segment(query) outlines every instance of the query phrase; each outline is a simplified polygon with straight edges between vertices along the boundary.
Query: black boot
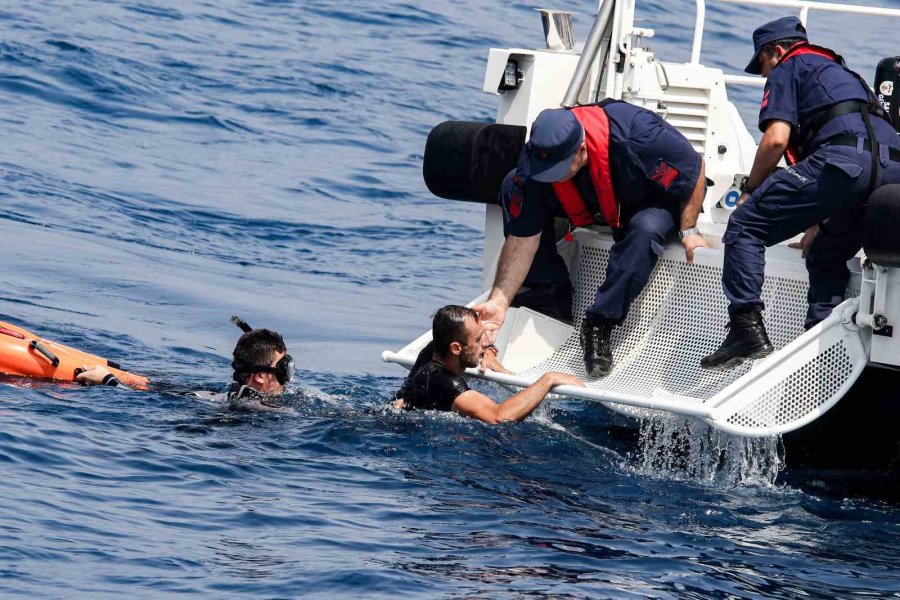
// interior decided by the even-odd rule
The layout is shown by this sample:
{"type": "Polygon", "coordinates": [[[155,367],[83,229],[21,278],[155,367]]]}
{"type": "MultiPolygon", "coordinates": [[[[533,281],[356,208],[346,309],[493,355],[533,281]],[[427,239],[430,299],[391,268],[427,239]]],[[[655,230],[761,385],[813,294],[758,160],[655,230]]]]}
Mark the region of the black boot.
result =
{"type": "Polygon", "coordinates": [[[613,364],[611,349],[611,332],[616,323],[602,318],[591,318],[586,316],[581,325],[580,338],[583,351],[586,375],[591,378],[599,378],[607,375],[611,372],[613,364]]]}
{"type": "Polygon", "coordinates": [[[726,370],[740,365],[744,360],[761,358],[773,352],[774,348],[767,335],[761,313],[753,310],[732,314],[729,323],[726,327],[729,331],[724,341],[715,352],[701,359],[701,367],[707,369],[726,370]]]}

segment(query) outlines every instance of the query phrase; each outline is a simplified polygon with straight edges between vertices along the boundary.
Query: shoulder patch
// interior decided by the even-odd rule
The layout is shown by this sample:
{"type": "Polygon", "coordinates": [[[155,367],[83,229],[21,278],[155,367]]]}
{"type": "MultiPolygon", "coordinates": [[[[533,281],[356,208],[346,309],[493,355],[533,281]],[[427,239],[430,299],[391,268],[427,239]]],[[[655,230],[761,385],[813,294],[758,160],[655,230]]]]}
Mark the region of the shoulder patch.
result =
{"type": "Polygon", "coordinates": [[[768,104],[771,91],[771,89],[769,89],[765,91],[761,104],[761,109],[765,109],[766,108],[768,104]]]}
{"type": "Polygon", "coordinates": [[[668,190],[680,173],[678,169],[662,160],[655,168],[651,178],[654,181],[660,184],[664,189],[668,190]]]}
{"type": "Polygon", "coordinates": [[[508,211],[511,218],[516,219],[521,216],[523,199],[523,192],[517,185],[512,191],[510,195],[510,200],[508,208],[508,211]]]}

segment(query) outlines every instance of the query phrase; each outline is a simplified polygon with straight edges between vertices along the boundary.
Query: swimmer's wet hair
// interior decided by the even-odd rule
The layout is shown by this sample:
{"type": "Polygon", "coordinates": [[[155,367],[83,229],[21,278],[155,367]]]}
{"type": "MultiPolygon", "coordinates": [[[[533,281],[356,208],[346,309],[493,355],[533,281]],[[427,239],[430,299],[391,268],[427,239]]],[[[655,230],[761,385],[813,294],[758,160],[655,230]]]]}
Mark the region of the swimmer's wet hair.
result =
{"type": "Polygon", "coordinates": [[[286,346],[282,337],[279,333],[268,329],[253,329],[240,337],[233,351],[233,359],[232,366],[234,370],[233,379],[241,383],[246,383],[247,378],[255,371],[251,368],[270,364],[278,353],[286,352],[286,346]]]}
{"type": "Polygon", "coordinates": [[[446,355],[452,342],[465,343],[465,319],[471,317],[477,320],[478,316],[471,308],[455,305],[449,305],[440,309],[434,314],[432,327],[434,350],[440,356],[446,355]]]}

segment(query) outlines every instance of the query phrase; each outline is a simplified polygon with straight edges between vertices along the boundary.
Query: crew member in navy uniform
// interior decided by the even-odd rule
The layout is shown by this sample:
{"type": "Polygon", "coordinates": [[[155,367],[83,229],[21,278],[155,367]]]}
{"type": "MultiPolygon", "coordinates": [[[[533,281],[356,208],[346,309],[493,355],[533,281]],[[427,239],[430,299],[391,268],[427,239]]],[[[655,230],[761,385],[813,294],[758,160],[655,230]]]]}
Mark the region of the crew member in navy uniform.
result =
{"type": "Polygon", "coordinates": [[[732,368],[748,358],[759,358],[774,351],[763,324],[761,293],[764,281],[765,249],[806,230],[801,242],[792,246],[802,248],[810,279],[806,329],[821,321],[843,300],[849,276],[847,262],[862,248],[863,228],[862,214],[868,197],[877,186],[900,181],[900,139],[882,112],[872,91],[858,75],[845,67],[842,58],[829,49],[809,44],[805,28],[797,17],[784,17],[761,26],[753,33],[754,56],[744,71],[767,77],[759,118],[759,129],[764,132],[749,177],[745,180],[739,206],[731,216],[723,240],[725,248],[723,286],[729,305],[729,332],[719,349],[700,361],[703,368],[732,368]],[[775,171],[783,155],[789,167],[775,171]]]}
{"type": "MultiPolygon", "coordinates": [[[[552,224],[554,215],[566,216],[574,228],[603,223],[612,227],[615,242],[610,252],[605,279],[597,290],[594,303],[586,310],[580,329],[586,373],[591,378],[606,376],[612,369],[611,335],[614,327],[626,318],[631,302],[644,288],[669,237],[677,232],[690,262],[697,247],[709,247],[695,225],[706,191],[703,160],[683,135],[651,111],[622,102],[608,100],[598,104],[566,109],[547,109],[536,118],[517,167],[504,180],[501,192],[507,236],[501,253],[494,285],[488,300],[475,308],[493,334],[502,326],[508,306],[516,306],[523,280],[528,288],[535,274],[569,280],[564,263],[556,252],[552,224]]],[[[571,317],[571,287],[567,299],[560,299],[571,317]]]]}

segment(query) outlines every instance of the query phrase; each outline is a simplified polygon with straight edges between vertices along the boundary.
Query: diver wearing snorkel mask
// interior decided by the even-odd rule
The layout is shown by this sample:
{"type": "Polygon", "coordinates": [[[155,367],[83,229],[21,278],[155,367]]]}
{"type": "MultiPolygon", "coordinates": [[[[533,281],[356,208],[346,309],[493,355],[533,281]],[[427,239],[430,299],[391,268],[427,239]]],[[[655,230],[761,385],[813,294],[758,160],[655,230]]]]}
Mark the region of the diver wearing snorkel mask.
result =
{"type": "Polygon", "coordinates": [[[244,332],[233,350],[233,381],[227,393],[230,408],[246,410],[268,410],[281,408],[278,404],[271,402],[271,398],[283,394],[286,384],[293,380],[295,372],[295,362],[288,353],[281,334],[268,329],[253,329],[245,322],[237,317],[232,317],[232,321],[244,332]]]}
{"type": "MultiPolygon", "coordinates": [[[[231,410],[279,412],[287,410],[273,399],[284,393],[286,385],[293,380],[295,373],[295,362],[288,353],[283,338],[279,333],[268,329],[254,329],[236,315],[230,320],[244,332],[233,349],[233,380],[226,393],[218,393],[203,391],[191,391],[186,394],[213,401],[227,401],[231,410]]],[[[86,385],[103,385],[126,388],[105,366],[87,365],[75,380],[86,385]]]]}

